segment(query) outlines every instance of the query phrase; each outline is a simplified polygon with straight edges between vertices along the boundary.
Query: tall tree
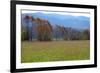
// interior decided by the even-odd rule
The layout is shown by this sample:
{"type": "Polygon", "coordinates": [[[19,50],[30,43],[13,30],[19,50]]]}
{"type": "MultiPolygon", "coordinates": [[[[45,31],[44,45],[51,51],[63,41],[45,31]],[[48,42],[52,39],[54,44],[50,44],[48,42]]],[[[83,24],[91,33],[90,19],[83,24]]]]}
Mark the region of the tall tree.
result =
{"type": "Polygon", "coordinates": [[[31,41],[32,41],[32,32],[33,22],[31,22],[35,19],[31,16],[27,15],[24,17],[24,19],[27,25],[26,28],[27,26],[28,36],[28,40],[31,41]]]}
{"type": "Polygon", "coordinates": [[[37,24],[38,22],[37,30],[38,36],[37,37],[39,41],[50,41],[52,38],[52,27],[50,23],[46,20],[45,20],[38,18],[37,19],[37,24]]]}

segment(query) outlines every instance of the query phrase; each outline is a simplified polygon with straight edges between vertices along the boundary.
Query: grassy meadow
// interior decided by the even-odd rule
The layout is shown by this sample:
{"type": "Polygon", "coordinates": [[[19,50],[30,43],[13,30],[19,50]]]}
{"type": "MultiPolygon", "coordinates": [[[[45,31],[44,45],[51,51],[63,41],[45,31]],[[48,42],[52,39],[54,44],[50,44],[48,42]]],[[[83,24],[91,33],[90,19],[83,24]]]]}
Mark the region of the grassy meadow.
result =
{"type": "Polygon", "coordinates": [[[65,61],[72,60],[70,61],[75,60],[86,60],[90,58],[90,45],[89,40],[77,40],[79,41],[73,40],[75,41],[49,41],[45,42],[41,41],[42,42],[36,41],[30,41],[32,42],[28,41],[22,41],[21,48],[21,61],[22,63],[37,62],[41,62],[56,61],[65,61]]]}

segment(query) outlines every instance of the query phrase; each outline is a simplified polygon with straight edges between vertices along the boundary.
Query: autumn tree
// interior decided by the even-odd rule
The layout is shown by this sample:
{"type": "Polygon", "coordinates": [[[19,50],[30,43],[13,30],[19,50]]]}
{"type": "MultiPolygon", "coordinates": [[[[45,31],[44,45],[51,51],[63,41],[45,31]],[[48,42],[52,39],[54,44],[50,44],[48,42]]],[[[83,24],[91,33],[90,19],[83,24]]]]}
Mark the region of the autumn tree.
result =
{"type": "Polygon", "coordinates": [[[37,32],[38,36],[37,34],[37,39],[40,41],[48,41],[52,40],[52,27],[50,23],[46,20],[45,20],[38,18],[37,17],[37,21],[38,25],[37,28],[37,32]]]}

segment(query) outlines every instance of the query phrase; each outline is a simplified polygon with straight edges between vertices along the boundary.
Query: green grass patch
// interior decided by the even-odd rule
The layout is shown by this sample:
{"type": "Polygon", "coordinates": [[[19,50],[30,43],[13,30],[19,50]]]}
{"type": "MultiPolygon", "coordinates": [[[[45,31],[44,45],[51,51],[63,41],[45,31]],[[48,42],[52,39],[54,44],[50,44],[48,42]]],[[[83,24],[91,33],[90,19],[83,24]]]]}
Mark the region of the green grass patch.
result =
{"type": "Polygon", "coordinates": [[[85,41],[81,40],[83,41],[56,41],[44,42],[40,42],[36,41],[30,42],[26,41],[22,42],[21,49],[21,61],[22,63],[33,62],[41,62],[56,61],[61,61],[76,60],[86,60],[90,58],[90,45],[89,41],[85,41]]]}

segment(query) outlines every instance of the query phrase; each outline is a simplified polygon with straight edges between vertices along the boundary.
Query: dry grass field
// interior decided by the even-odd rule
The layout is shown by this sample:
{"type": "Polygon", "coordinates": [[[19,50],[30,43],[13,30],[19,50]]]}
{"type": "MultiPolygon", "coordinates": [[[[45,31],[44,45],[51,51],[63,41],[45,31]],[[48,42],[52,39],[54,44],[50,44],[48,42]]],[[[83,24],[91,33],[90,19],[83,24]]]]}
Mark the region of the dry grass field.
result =
{"type": "Polygon", "coordinates": [[[56,61],[65,61],[72,60],[70,61],[75,60],[85,60],[90,58],[90,45],[89,40],[85,41],[87,40],[83,41],[85,40],[81,40],[79,41],[55,41],[43,42],[35,41],[31,42],[27,41],[22,42],[21,51],[21,61],[22,63],[33,62],[41,62],[56,61]]]}

